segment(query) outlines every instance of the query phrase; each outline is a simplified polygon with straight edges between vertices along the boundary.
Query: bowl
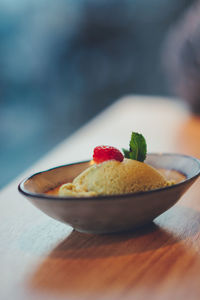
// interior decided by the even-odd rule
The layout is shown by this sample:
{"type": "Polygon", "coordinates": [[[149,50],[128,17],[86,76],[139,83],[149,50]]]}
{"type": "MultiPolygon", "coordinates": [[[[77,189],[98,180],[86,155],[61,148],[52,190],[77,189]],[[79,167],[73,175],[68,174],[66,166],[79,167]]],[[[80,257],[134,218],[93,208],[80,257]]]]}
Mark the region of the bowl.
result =
{"type": "Polygon", "coordinates": [[[76,230],[89,233],[108,233],[126,231],[142,226],[150,222],[163,213],[175,204],[194,182],[200,174],[200,160],[189,156],[178,154],[165,154],[148,154],[147,158],[145,162],[158,169],[166,170],[166,175],[173,179],[173,172],[176,171],[182,176],[182,180],[175,184],[167,187],[144,192],[140,192],[128,194],[107,195],[101,196],[73,198],[75,197],[61,197],[54,195],[44,194],[48,191],[64,183],[72,181],[76,176],[90,165],[89,161],[80,162],[61,166],[35,174],[24,180],[19,184],[18,188],[21,193],[39,209],[51,217],[72,226],[76,230]]]}

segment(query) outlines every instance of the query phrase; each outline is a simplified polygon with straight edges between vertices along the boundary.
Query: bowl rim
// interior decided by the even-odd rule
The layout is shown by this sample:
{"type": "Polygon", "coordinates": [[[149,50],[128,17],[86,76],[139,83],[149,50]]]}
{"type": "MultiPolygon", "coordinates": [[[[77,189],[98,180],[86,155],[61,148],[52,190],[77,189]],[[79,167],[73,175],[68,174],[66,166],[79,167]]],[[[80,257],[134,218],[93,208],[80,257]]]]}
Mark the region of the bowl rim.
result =
{"type": "Polygon", "coordinates": [[[142,191],[133,193],[119,194],[106,195],[88,196],[75,197],[65,196],[56,196],[43,193],[35,193],[27,191],[24,187],[25,182],[40,174],[48,172],[59,168],[76,165],[78,164],[90,162],[92,160],[87,160],[75,162],[54,167],[38,172],[35,173],[27,177],[21,181],[18,185],[18,191],[22,194],[27,197],[34,198],[42,200],[50,200],[73,201],[84,201],[82,200],[92,201],[100,199],[113,200],[113,197],[117,199],[127,198],[132,197],[138,196],[142,196],[146,194],[150,194],[159,192],[169,190],[188,182],[196,178],[200,175],[200,161],[199,159],[192,156],[187,155],[183,154],[175,153],[160,152],[156,153],[157,152],[153,152],[151,153],[147,153],[147,156],[151,155],[166,156],[175,156],[184,157],[190,159],[194,161],[198,164],[199,168],[198,173],[193,176],[173,185],[168,186],[161,188],[151,190],[147,191],[142,191]]]}

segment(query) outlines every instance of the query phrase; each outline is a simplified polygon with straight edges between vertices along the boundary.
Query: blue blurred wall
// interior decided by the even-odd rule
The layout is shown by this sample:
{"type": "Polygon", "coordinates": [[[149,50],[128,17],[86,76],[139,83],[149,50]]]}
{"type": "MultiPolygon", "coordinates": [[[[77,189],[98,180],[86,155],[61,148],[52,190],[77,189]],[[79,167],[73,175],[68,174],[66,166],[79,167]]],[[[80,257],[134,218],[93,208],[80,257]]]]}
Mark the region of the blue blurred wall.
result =
{"type": "Polygon", "coordinates": [[[1,0],[0,5],[0,168],[0,187],[3,186],[34,162],[55,145],[120,96],[131,93],[154,94],[169,94],[165,82],[160,60],[161,48],[168,30],[181,15],[186,8],[193,1],[181,0],[112,0],[108,1],[102,0],[42,0],[38,1],[32,0],[1,0]]]}

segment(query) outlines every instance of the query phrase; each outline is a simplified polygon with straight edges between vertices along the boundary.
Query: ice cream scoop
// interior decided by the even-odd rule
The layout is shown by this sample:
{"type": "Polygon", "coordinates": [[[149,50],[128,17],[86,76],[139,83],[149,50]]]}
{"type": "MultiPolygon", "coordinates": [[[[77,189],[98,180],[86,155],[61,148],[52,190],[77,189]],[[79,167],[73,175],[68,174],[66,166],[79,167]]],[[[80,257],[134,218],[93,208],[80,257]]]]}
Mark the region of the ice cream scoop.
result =
{"type": "Polygon", "coordinates": [[[59,190],[59,196],[73,196],[77,197],[86,196],[109,195],[118,194],[124,194],[138,192],[143,191],[147,191],[164,187],[171,184],[158,171],[149,165],[145,163],[130,159],[125,159],[121,162],[114,160],[109,160],[104,162],[100,164],[95,164],[91,166],[84,171],[74,179],[72,183],[67,183],[62,185],[59,190]]]}

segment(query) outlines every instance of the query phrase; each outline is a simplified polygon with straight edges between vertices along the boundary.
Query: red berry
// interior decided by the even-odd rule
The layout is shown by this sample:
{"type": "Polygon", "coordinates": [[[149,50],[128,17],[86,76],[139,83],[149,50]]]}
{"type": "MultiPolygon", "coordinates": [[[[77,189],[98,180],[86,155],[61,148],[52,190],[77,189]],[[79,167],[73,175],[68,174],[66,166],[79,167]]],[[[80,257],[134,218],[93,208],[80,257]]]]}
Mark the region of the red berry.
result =
{"type": "Polygon", "coordinates": [[[93,157],[94,162],[97,164],[101,163],[108,160],[116,160],[122,162],[124,158],[123,154],[117,149],[111,146],[98,146],[94,148],[93,157]]]}

